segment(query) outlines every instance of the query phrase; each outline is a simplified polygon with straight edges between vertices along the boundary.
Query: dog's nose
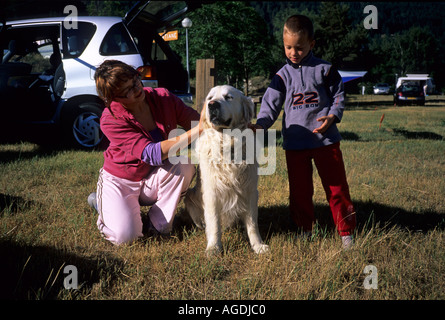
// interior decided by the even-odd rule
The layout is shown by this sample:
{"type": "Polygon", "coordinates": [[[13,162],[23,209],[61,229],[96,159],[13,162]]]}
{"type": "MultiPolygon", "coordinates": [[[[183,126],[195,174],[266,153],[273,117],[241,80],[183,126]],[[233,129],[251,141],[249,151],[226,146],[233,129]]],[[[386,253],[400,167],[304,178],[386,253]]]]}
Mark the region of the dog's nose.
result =
{"type": "Polygon", "coordinates": [[[220,109],[221,106],[219,102],[217,101],[209,101],[208,106],[209,110],[212,111],[219,109],[220,109]]]}

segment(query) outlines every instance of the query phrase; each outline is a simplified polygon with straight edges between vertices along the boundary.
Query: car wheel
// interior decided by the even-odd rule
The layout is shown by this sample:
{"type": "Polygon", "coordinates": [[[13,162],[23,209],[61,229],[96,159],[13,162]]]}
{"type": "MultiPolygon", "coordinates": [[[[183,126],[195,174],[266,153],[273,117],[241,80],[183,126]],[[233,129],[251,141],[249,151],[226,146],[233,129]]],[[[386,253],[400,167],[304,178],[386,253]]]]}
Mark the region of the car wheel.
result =
{"type": "Polygon", "coordinates": [[[102,110],[98,104],[92,103],[84,103],[76,107],[71,109],[63,125],[65,133],[65,137],[70,145],[77,148],[86,149],[96,149],[101,143],[104,136],[100,128],[100,117],[102,113],[102,110]]]}

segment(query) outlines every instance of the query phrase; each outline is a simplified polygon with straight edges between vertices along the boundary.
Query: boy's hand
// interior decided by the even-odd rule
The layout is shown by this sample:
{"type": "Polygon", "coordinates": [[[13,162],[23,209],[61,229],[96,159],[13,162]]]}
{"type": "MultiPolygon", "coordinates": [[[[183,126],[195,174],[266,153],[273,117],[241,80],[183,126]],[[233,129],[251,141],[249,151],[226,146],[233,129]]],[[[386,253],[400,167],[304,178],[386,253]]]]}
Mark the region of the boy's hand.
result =
{"type": "Polygon", "coordinates": [[[317,119],[317,121],[322,122],[323,122],[321,126],[320,127],[313,130],[313,133],[318,133],[322,134],[325,133],[335,120],[335,115],[331,114],[331,115],[321,117],[317,119]]]}
{"type": "Polygon", "coordinates": [[[263,127],[257,124],[255,124],[250,123],[248,124],[248,128],[250,128],[255,134],[256,130],[261,129],[263,129],[263,127]]]}

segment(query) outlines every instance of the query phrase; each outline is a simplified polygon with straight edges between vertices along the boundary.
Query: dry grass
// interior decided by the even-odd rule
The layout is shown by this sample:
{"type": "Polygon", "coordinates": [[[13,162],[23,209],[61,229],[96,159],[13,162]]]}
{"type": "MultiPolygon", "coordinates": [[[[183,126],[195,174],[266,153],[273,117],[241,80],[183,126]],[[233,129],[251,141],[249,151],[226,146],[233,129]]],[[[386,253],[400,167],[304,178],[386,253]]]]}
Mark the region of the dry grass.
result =
{"type": "Polygon", "coordinates": [[[29,143],[0,146],[0,266],[1,298],[24,299],[210,299],[262,299],[266,300],[323,299],[345,300],[350,299],[445,299],[445,272],[444,231],[445,225],[445,157],[445,106],[435,100],[424,107],[395,108],[383,100],[366,102],[362,97],[350,97],[350,107],[339,127],[345,139],[342,145],[353,200],[357,208],[359,224],[355,236],[355,249],[345,252],[333,227],[320,182],[316,176],[314,199],[319,220],[311,239],[305,239],[288,228],[288,189],[284,152],[277,147],[277,171],[273,176],[260,176],[260,232],[272,250],[270,255],[258,256],[251,251],[242,228],[230,229],[223,234],[224,255],[211,259],[205,257],[205,234],[185,221],[179,220],[170,239],[142,239],[131,244],[115,247],[101,238],[95,224],[97,216],[87,205],[86,198],[95,188],[97,174],[103,160],[101,152],[57,151],[44,151],[29,143]],[[68,290],[63,287],[64,269],[67,264],[78,268],[79,290],[68,290]],[[363,268],[373,264],[378,270],[378,288],[367,290],[363,285],[366,275],[363,268]],[[386,116],[380,129],[378,125],[383,112],[386,116]]]}

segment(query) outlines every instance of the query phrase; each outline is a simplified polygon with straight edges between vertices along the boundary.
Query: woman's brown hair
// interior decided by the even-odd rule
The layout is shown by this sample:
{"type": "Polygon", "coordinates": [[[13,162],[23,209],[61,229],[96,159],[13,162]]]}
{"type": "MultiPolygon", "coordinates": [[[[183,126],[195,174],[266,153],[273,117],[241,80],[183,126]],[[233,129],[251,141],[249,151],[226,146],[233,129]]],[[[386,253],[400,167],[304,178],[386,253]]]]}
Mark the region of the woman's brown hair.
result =
{"type": "Polygon", "coordinates": [[[97,68],[94,75],[94,79],[96,84],[96,88],[98,95],[104,102],[106,107],[109,108],[111,103],[116,96],[117,91],[122,85],[124,83],[131,79],[133,79],[138,76],[140,76],[139,72],[129,65],[121,61],[115,60],[106,60],[97,68]]]}

